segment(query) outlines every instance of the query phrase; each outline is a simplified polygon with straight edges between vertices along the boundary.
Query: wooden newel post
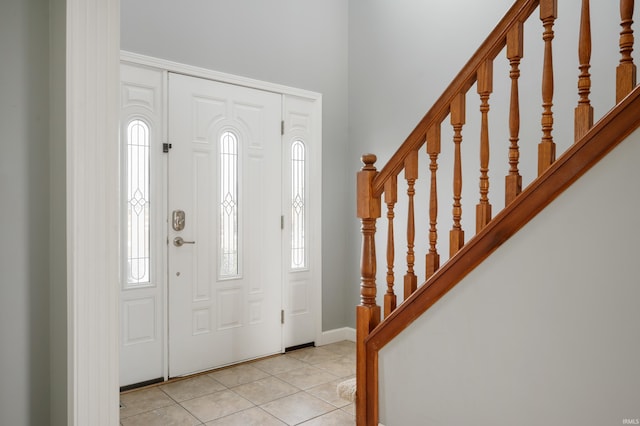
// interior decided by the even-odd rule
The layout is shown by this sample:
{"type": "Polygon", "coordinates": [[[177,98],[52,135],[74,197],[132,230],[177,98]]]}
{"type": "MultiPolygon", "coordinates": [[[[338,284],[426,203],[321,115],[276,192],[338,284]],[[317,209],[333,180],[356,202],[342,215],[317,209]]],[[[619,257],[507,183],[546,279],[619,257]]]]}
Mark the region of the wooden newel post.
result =
{"type": "Polygon", "coordinates": [[[375,243],[376,221],[381,215],[381,197],[373,194],[373,182],[378,172],[375,167],[376,156],[372,154],[366,154],[362,156],[363,168],[357,173],[357,215],[362,221],[362,248],[361,271],[361,301],[356,311],[356,350],[357,354],[356,377],[356,417],[357,425],[365,425],[373,421],[368,417],[377,417],[373,411],[377,404],[372,402],[367,405],[367,394],[377,395],[376,388],[378,383],[367,383],[367,356],[365,344],[365,339],[373,329],[379,324],[381,312],[380,306],[376,305],[376,258],[375,243]]]}

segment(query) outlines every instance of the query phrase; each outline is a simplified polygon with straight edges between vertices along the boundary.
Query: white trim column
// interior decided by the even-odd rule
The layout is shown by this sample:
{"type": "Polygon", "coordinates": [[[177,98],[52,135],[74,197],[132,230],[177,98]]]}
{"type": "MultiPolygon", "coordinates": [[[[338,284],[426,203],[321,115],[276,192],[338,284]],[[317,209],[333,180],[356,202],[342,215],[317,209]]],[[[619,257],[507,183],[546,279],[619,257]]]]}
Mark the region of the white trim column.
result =
{"type": "Polygon", "coordinates": [[[67,207],[68,337],[68,425],[119,425],[118,345],[119,213],[119,178],[118,155],[120,5],[118,0],[67,0],[67,207]]]}

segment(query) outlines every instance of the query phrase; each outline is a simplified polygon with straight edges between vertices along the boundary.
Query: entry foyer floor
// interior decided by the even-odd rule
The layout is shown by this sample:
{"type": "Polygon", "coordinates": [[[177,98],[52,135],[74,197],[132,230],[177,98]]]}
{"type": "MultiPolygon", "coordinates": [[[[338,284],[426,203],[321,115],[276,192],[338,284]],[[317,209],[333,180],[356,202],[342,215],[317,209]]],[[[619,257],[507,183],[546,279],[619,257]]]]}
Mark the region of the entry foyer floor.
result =
{"type": "Polygon", "coordinates": [[[338,397],[335,390],[339,383],[355,375],[355,344],[349,340],[319,347],[301,349],[284,354],[223,369],[152,387],[121,393],[120,421],[122,426],[142,425],[147,426],[189,425],[225,426],[269,426],[273,425],[338,426],[355,424],[355,405],[338,397]]]}

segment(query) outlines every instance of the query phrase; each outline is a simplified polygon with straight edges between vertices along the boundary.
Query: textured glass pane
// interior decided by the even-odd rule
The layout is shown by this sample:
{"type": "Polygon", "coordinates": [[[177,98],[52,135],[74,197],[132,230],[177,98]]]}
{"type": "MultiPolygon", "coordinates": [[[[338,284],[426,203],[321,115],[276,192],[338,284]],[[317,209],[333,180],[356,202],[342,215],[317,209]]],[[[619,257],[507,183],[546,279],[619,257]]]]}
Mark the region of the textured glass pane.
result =
{"type": "Polygon", "coordinates": [[[291,197],[291,239],[291,268],[295,269],[306,268],[306,248],[305,233],[306,211],[306,194],[305,189],[306,177],[305,146],[301,141],[297,140],[292,143],[291,150],[291,186],[292,190],[291,197]]]}
{"type": "Polygon", "coordinates": [[[238,139],[232,132],[224,132],[221,137],[220,162],[220,276],[225,277],[238,276],[238,139]]]}
{"type": "Polygon", "coordinates": [[[138,284],[150,282],[150,231],[149,164],[149,127],[142,120],[134,120],[129,123],[127,130],[127,209],[128,233],[127,260],[128,264],[127,279],[128,283],[138,284]]]}

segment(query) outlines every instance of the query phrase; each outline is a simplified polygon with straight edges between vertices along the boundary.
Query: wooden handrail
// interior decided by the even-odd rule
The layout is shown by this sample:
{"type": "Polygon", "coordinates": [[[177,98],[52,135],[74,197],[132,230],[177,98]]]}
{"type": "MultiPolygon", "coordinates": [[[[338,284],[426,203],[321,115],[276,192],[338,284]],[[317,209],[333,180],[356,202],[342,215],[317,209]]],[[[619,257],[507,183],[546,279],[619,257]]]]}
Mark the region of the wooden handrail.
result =
{"type": "MultiPolygon", "coordinates": [[[[367,376],[370,383],[377,382],[377,353],[381,349],[449,291],[479,264],[527,223],[538,213],[635,130],[640,127],[640,85],[619,104],[599,121],[580,141],[573,145],[511,203],[503,210],[478,234],[461,249],[457,256],[438,269],[432,277],[377,326],[371,332],[365,340],[366,351],[371,357],[367,365],[367,376]]],[[[377,386],[370,390],[369,397],[377,401],[377,386]]]]}
{"type": "Polygon", "coordinates": [[[458,256],[445,264],[422,286],[371,332],[366,341],[368,350],[380,350],[468,274],[477,265],[521,228],[609,152],[640,126],[640,86],[637,86],[623,101],[597,122],[581,140],[572,146],[542,175],[528,186],[513,203],[506,207],[478,234],[463,247],[458,256]]]}
{"type": "Polygon", "coordinates": [[[384,189],[385,182],[393,175],[397,175],[403,168],[405,158],[413,151],[419,150],[425,142],[425,135],[430,128],[440,124],[449,113],[449,108],[456,95],[467,92],[472,85],[476,82],[478,69],[485,61],[495,59],[505,46],[507,35],[513,28],[518,26],[530,16],[539,4],[539,0],[518,0],[507,13],[479,48],[413,130],[375,178],[373,184],[373,196],[380,196],[384,189]]]}
{"type": "Polygon", "coordinates": [[[473,269],[631,132],[640,126],[640,88],[636,87],[636,73],[631,54],[633,47],[632,21],[634,0],[620,0],[621,21],[620,46],[621,59],[616,74],[616,96],[619,103],[594,126],[590,95],[591,26],[589,0],[581,0],[579,47],[578,105],[575,110],[575,143],[557,160],[553,133],[553,112],[554,78],[552,49],[558,0],[518,0],[380,171],[375,166],[376,157],[370,153],[361,157],[364,165],[357,177],[357,212],[362,224],[361,302],[356,311],[357,366],[356,417],[358,425],[376,425],[378,420],[378,352],[383,347],[459,282],[473,269]],[[520,109],[519,90],[520,62],[523,57],[523,24],[538,6],[543,29],[543,43],[541,140],[538,146],[538,177],[523,191],[519,168],[520,109]],[[489,99],[493,89],[493,61],[504,48],[510,65],[511,88],[509,98],[509,172],[505,179],[505,208],[492,219],[492,206],[489,200],[489,99]],[[479,145],[480,159],[479,202],[476,206],[476,235],[466,244],[462,221],[463,204],[461,194],[463,176],[461,147],[466,116],[466,95],[475,83],[480,100],[481,117],[479,145]],[[441,126],[448,115],[453,132],[452,227],[449,234],[450,260],[441,268],[438,250],[438,197],[437,174],[441,143],[441,126]],[[425,143],[429,159],[428,190],[428,247],[425,259],[425,278],[420,287],[414,269],[416,259],[415,240],[417,236],[414,204],[419,172],[419,151],[425,143]],[[399,200],[398,178],[403,169],[406,182],[407,215],[406,226],[406,273],[404,277],[404,301],[398,305],[395,289],[395,210],[399,200]],[[376,304],[377,290],[376,224],[381,215],[382,193],[387,210],[386,291],[384,298],[384,321],[381,317],[381,307],[376,304]]]}

